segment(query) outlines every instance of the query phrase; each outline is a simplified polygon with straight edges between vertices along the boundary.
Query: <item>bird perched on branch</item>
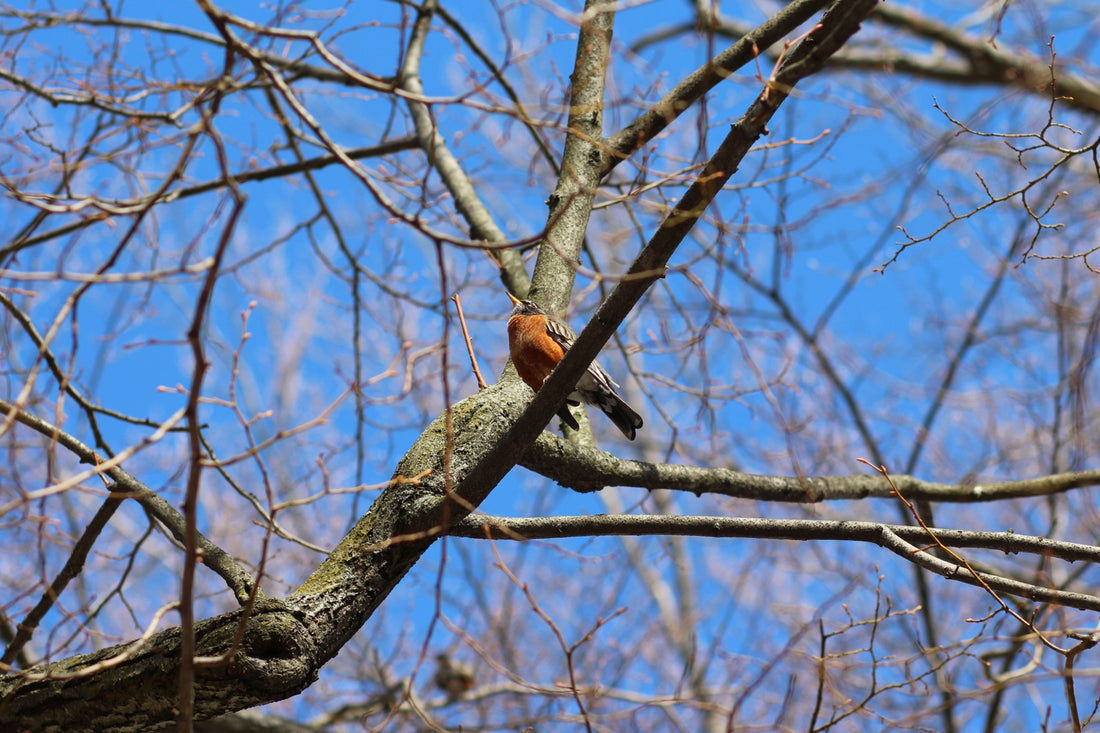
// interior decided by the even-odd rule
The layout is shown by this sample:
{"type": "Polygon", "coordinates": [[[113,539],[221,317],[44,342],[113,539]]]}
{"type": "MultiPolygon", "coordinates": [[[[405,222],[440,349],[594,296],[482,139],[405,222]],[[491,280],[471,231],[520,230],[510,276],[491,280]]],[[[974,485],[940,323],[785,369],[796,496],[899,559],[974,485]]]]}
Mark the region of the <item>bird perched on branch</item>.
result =
{"type": "MultiPolygon", "coordinates": [[[[521,378],[537,392],[553,369],[575,342],[576,334],[569,325],[562,320],[546,313],[541,307],[529,300],[520,300],[508,293],[509,298],[515,304],[508,322],[509,345],[511,358],[521,378]]],[[[580,426],[568,409],[568,405],[590,404],[599,407],[629,440],[635,440],[637,429],[643,426],[643,420],[615,391],[618,386],[598,363],[593,361],[579,380],[575,388],[557,413],[564,423],[576,430],[580,426]]]]}
{"type": "Polygon", "coordinates": [[[437,668],[433,680],[435,685],[447,695],[448,702],[454,702],[462,698],[475,684],[473,669],[470,665],[453,660],[445,652],[436,656],[437,668]]]}

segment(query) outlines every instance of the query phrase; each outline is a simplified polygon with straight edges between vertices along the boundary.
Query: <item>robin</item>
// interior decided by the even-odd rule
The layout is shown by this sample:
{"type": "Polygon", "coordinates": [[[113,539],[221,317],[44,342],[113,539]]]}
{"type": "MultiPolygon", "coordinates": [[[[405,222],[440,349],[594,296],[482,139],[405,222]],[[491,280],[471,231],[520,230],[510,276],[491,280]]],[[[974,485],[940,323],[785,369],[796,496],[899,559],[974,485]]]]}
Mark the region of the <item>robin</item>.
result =
{"type": "MultiPolygon", "coordinates": [[[[521,378],[537,392],[557,364],[575,341],[576,334],[567,323],[547,313],[533,301],[516,299],[509,292],[508,296],[515,306],[508,321],[509,346],[511,358],[521,378]]],[[[600,408],[630,441],[635,439],[637,429],[643,426],[642,418],[614,391],[618,386],[598,363],[593,361],[579,380],[575,388],[557,413],[564,423],[576,430],[580,427],[566,405],[592,404],[600,408]]]]}

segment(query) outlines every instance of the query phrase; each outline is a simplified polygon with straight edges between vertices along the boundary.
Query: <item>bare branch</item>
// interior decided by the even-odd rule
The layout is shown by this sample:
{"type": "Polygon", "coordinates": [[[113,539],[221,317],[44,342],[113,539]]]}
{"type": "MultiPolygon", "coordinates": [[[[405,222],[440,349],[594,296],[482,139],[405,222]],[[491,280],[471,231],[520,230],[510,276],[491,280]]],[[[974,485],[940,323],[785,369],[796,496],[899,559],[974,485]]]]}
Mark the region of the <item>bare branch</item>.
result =
{"type": "MultiPolygon", "coordinates": [[[[452,525],[448,533],[456,536],[521,541],[609,535],[665,535],[810,541],[841,540],[872,543],[886,548],[903,558],[950,579],[981,587],[985,584],[996,590],[1036,601],[1054,603],[1084,610],[1100,610],[1100,597],[1038,586],[1010,578],[978,575],[957,564],[946,562],[920,548],[929,540],[925,529],[908,525],[893,525],[856,521],[784,520],[707,516],[613,515],[512,518],[472,515],[452,525]]],[[[948,546],[986,549],[1009,553],[1034,553],[1069,561],[1100,562],[1100,548],[1007,532],[977,532],[936,528],[936,537],[948,546]]]]}

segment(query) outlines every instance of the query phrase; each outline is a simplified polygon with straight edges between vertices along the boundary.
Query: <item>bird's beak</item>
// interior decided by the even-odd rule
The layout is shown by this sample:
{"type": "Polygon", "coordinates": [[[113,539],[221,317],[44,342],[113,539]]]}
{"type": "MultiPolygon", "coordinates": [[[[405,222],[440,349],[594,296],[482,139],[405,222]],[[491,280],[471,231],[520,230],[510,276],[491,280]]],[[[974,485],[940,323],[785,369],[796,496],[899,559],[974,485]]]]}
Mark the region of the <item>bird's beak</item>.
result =
{"type": "Polygon", "coordinates": [[[506,292],[507,295],[510,300],[513,304],[514,305],[520,305],[522,301],[513,296],[510,292],[506,292]]]}

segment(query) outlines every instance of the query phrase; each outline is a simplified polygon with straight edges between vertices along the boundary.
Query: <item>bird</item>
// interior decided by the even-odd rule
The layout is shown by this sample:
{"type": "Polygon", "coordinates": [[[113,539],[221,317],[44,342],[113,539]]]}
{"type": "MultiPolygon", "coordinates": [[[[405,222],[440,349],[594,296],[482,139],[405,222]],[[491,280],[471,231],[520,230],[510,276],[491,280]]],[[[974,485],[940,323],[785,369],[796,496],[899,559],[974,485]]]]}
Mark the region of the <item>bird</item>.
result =
{"type": "MultiPolygon", "coordinates": [[[[566,322],[546,312],[531,300],[521,300],[507,293],[514,306],[508,321],[509,348],[511,358],[520,376],[533,390],[538,391],[551,372],[576,340],[576,334],[566,322]]],[[[580,427],[567,405],[591,404],[599,407],[612,421],[628,440],[635,440],[637,430],[643,426],[642,418],[616,391],[618,385],[600,365],[593,360],[557,413],[564,423],[576,430],[580,427]]]]}
{"type": "Polygon", "coordinates": [[[454,702],[460,699],[470,690],[474,687],[475,679],[472,666],[452,659],[445,653],[436,655],[437,668],[433,679],[435,686],[446,694],[448,702],[454,702]]]}

